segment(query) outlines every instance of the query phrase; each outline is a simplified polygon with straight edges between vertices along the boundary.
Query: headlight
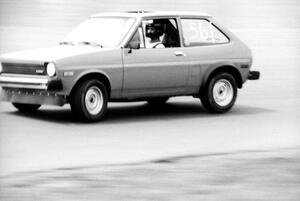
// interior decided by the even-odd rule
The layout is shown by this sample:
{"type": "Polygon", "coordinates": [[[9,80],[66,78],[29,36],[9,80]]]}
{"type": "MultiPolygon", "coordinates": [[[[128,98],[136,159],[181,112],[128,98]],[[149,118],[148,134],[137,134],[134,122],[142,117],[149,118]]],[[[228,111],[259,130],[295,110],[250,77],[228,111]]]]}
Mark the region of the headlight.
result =
{"type": "Polygon", "coordinates": [[[54,63],[48,63],[46,67],[46,69],[48,76],[52,77],[53,76],[56,74],[55,65],[54,63]]]}

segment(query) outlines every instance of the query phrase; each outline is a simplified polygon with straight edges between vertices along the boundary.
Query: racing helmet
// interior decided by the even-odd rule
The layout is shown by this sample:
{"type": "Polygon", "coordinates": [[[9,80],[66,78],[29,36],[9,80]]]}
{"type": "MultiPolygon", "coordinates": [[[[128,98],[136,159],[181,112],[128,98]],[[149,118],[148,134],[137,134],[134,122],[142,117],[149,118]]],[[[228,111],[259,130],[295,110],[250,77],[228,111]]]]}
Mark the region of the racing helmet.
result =
{"type": "Polygon", "coordinates": [[[163,35],[163,27],[161,23],[157,22],[154,21],[153,23],[149,24],[146,25],[145,29],[146,33],[146,37],[153,38],[157,38],[163,35]]]}

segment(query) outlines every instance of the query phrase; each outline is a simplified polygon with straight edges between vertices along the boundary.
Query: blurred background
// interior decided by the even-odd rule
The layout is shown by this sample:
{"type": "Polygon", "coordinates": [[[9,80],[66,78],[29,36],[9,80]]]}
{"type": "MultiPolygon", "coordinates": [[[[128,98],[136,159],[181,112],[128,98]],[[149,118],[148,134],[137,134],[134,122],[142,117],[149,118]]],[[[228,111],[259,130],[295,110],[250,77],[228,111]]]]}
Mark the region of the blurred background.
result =
{"type": "Polygon", "coordinates": [[[231,112],[225,115],[211,115],[205,112],[198,100],[187,97],[173,98],[161,111],[154,111],[148,108],[145,103],[110,104],[107,119],[99,124],[87,125],[74,122],[69,106],[58,108],[44,106],[36,115],[20,115],[9,103],[0,103],[0,200],[158,200],[246,200],[295,201],[300,199],[300,158],[299,154],[300,140],[300,55],[300,0],[294,0],[167,0],[84,0],[80,1],[62,0],[0,0],[0,54],[16,51],[57,45],[72,29],[92,14],[101,12],[138,10],[197,11],[209,13],[243,40],[252,50],[254,58],[253,69],[261,71],[261,79],[257,81],[248,81],[240,92],[236,105],[231,112]]]}
{"type": "Polygon", "coordinates": [[[267,32],[263,35],[250,33],[245,36],[241,34],[254,48],[259,44],[263,45],[264,43],[273,41],[273,45],[286,38],[290,35],[289,31],[294,31],[300,28],[300,12],[299,14],[300,4],[298,0],[254,0],[250,1],[242,0],[231,0],[227,1],[221,0],[191,0],[187,1],[173,0],[164,1],[160,0],[154,0],[150,1],[140,0],[99,0],[74,1],[68,0],[0,0],[0,28],[1,34],[0,40],[1,46],[0,53],[36,47],[42,47],[56,44],[60,40],[77,25],[92,14],[100,12],[119,11],[142,10],[198,11],[210,14],[231,29],[241,29],[247,33],[252,30],[255,33],[261,33],[260,31],[272,31],[272,35],[267,32]],[[254,37],[257,40],[253,41],[254,37]]]}

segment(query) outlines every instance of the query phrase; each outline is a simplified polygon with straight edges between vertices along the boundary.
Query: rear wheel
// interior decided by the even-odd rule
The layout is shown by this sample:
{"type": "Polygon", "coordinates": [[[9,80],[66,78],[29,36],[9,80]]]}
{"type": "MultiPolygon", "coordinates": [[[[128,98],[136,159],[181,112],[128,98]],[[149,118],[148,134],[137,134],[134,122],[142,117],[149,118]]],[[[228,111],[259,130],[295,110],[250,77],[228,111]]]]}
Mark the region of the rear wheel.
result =
{"type": "Polygon", "coordinates": [[[209,80],[205,89],[200,96],[201,101],[203,105],[208,111],[216,113],[223,113],[229,111],[235,103],[237,95],[237,86],[236,82],[234,78],[231,74],[227,73],[223,72],[225,73],[219,73],[215,75],[209,80]]]}
{"type": "Polygon", "coordinates": [[[33,112],[37,110],[38,110],[38,108],[42,105],[36,104],[32,104],[16,103],[12,103],[14,107],[18,109],[19,111],[24,112],[33,112]]]}
{"type": "Polygon", "coordinates": [[[147,99],[148,104],[155,106],[159,106],[163,105],[167,102],[169,98],[167,97],[159,97],[155,98],[151,98],[147,99]]]}
{"type": "Polygon", "coordinates": [[[93,122],[101,120],[104,116],[107,110],[108,97],[108,93],[106,88],[103,83],[95,79],[89,79],[80,84],[75,90],[71,97],[71,98],[70,102],[72,111],[76,116],[82,120],[87,121],[93,122]]]}

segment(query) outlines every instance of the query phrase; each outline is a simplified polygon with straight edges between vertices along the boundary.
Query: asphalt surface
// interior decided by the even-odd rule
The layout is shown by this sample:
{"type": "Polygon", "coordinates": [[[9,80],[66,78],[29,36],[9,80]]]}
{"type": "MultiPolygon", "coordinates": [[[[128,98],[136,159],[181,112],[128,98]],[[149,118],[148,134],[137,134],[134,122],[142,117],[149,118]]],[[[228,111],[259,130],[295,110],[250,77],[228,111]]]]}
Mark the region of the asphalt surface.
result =
{"type": "MultiPolygon", "coordinates": [[[[133,103],[117,103],[109,104],[108,114],[104,121],[92,124],[79,123],[71,113],[69,106],[60,107],[44,106],[36,113],[23,115],[8,103],[0,103],[0,174],[4,182],[9,175],[17,185],[19,174],[41,171],[51,172],[60,168],[79,168],[82,174],[86,173],[84,167],[100,167],[111,164],[118,165],[141,163],[147,168],[148,161],[163,160],[174,157],[196,156],[223,153],[237,153],[245,151],[255,151],[275,150],[271,158],[282,152],[284,158],[289,158],[289,154],[285,155],[281,150],[293,148],[298,149],[300,145],[300,80],[300,38],[300,15],[299,11],[300,3],[296,0],[285,1],[281,0],[274,1],[268,0],[247,2],[234,0],[228,1],[189,1],[189,3],[177,1],[167,2],[154,1],[148,2],[132,1],[126,4],[121,1],[88,1],[74,3],[57,1],[28,1],[24,4],[17,1],[0,0],[0,53],[4,53],[24,49],[54,45],[77,24],[93,13],[110,10],[198,10],[210,13],[226,25],[251,47],[254,57],[253,69],[261,71],[262,75],[260,81],[248,81],[240,92],[235,106],[229,113],[221,115],[212,115],[204,110],[199,100],[188,97],[173,98],[162,108],[149,107],[145,102],[133,103]]],[[[288,182],[293,182],[293,176],[299,184],[299,170],[279,182],[281,187],[269,189],[270,193],[277,192],[279,188],[288,189],[288,182]]],[[[251,161],[249,158],[249,163],[239,165],[236,171],[244,169],[250,162],[256,170],[263,172],[271,170],[272,166],[263,166],[257,160],[251,161]]],[[[207,171],[215,166],[216,171],[227,163],[221,158],[220,164],[208,159],[204,162],[209,164],[204,167],[207,171]]],[[[251,200],[258,200],[260,193],[253,188],[248,188],[251,200]]],[[[279,200],[297,200],[299,192],[283,199],[285,194],[283,189],[279,200]]],[[[9,200],[19,199],[8,196],[11,189],[3,187],[1,192],[9,200]]],[[[239,193],[235,200],[248,200],[239,193]]],[[[276,174],[287,169],[274,169],[274,180],[276,174]]],[[[299,167],[299,163],[294,163],[286,168],[299,167]]],[[[260,155],[273,164],[272,159],[268,160],[269,155],[260,155]]],[[[193,164],[201,164],[200,159],[195,159],[193,164]]],[[[181,165],[175,172],[184,171],[181,165]]],[[[146,171],[144,177],[153,173],[146,171]]],[[[47,200],[58,200],[53,196],[47,200]]],[[[222,171],[231,173],[227,168],[222,171]]],[[[293,155],[293,159],[298,160],[297,156],[293,155]]],[[[266,194],[261,196],[267,200],[266,194]]],[[[252,156],[250,152],[245,157],[252,156]]],[[[266,183],[257,181],[260,185],[266,183]]],[[[241,188],[248,189],[241,184],[241,188]]],[[[203,184],[204,180],[197,181],[203,184]]],[[[2,181],[2,186],[7,184],[2,181]]]]}
{"type": "Polygon", "coordinates": [[[203,200],[208,201],[258,201],[298,201],[300,197],[300,149],[278,149],[270,151],[223,153],[198,156],[193,155],[152,161],[145,163],[127,164],[112,166],[103,165],[75,168],[64,168],[30,172],[2,178],[0,186],[0,199],[11,201],[19,200],[26,201],[36,200],[51,201],[81,200],[96,201],[122,200],[141,201],[167,201],[171,200],[178,201],[186,200],[195,201],[203,200]]]}

